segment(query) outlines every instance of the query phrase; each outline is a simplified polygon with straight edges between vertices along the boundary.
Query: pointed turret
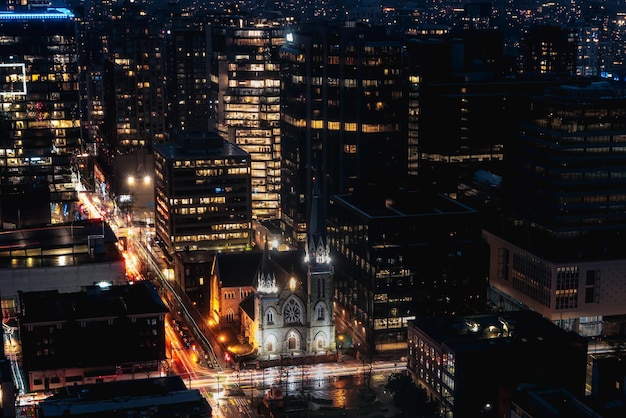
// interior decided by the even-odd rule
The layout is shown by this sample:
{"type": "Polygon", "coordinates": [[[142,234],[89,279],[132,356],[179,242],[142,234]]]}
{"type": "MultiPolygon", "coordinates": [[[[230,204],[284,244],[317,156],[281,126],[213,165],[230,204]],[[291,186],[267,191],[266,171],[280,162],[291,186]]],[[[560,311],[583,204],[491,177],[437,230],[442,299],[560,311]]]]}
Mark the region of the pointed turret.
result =
{"type": "Polygon", "coordinates": [[[257,291],[260,293],[276,293],[277,291],[275,274],[271,267],[270,258],[270,254],[267,236],[267,233],[265,237],[265,242],[263,254],[261,260],[257,274],[257,291]]]}
{"type": "Polygon", "coordinates": [[[311,216],[309,224],[306,251],[306,262],[313,263],[322,264],[330,262],[330,248],[326,236],[325,223],[321,219],[320,206],[319,208],[320,193],[318,184],[314,180],[313,197],[311,207],[311,216]]]}

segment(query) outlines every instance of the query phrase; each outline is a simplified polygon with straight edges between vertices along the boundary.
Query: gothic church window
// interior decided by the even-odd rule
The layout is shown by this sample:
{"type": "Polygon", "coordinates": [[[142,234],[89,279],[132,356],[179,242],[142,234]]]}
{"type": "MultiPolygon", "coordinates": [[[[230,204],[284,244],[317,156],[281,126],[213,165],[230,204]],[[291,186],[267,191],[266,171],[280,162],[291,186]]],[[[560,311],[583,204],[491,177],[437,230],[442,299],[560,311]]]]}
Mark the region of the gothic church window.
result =
{"type": "Polygon", "coordinates": [[[284,309],[285,319],[285,323],[296,323],[301,322],[300,318],[301,316],[301,312],[300,308],[293,298],[286,305],[284,309]]]}
{"type": "Polygon", "coordinates": [[[274,323],[273,318],[273,314],[270,310],[266,315],[267,324],[272,324],[274,323]]]}
{"type": "Polygon", "coordinates": [[[320,320],[324,320],[324,306],[320,305],[317,309],[318,318],[316,319],[320,320]]]}
{"type": "Polygon", "coordinates": [[[325,345],[325,341],[323,337],[321,336],[317,338],[317,349],[323,349],[325,345]]]}
{"type": "Polygon", "coordinates": [[[292,331],[287,336],[287,346],[289,350],[293,350],[298,349],[298,338],[296,334],[292,331]]]}

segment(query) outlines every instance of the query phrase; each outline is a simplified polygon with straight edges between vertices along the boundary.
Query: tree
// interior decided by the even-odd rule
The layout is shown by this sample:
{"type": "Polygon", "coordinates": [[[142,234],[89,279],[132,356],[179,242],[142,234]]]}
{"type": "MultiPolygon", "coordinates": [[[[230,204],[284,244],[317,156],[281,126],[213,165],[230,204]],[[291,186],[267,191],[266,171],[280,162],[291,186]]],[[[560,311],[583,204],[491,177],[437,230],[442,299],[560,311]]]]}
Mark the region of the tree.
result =
{"type": "Polygon", "coordinates": [[[394,403],[397,407],[401,409],[406,417],[412,417],[433,418],[439,416],[438,412],[439,408],[438,402],[429,402],[426,390],[415,385],[410,376],[403,373],[393,373],[389,378],[385,388],[392,395],[394,403]]]}

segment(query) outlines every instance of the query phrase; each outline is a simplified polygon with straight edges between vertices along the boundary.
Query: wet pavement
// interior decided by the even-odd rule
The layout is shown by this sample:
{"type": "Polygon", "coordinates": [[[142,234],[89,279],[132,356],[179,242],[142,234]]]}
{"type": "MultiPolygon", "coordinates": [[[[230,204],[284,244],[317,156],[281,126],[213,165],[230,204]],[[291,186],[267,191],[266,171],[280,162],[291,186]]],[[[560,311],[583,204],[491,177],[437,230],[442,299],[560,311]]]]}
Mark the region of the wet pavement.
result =
{"type": "MultiPolygon", "coordinates": [[[[384,387],[392,371],[374,372],[368,380],[368,373],[361,372],[350,376],[324,376],[323,378],[313,377],[303,380],[297,380],[280,386],[285,396],[282,412],[274,416],[281,417],[357,417],[386,418],[402,416],[401,411],[394,406],[391,396],[386,392],[384,387]]],[[[268,417],[270,412],[265,409],[258,407],[258,400],[250,410],[252,417],[268,417]]],[[[349,367],[363,364],[353,358],[344,356],[343,364],[349,367]]],[[[231,417],[249,416],[235,413],[231,417]]],[[[228,416],[223,409],[220,416],[228,416]]]]}

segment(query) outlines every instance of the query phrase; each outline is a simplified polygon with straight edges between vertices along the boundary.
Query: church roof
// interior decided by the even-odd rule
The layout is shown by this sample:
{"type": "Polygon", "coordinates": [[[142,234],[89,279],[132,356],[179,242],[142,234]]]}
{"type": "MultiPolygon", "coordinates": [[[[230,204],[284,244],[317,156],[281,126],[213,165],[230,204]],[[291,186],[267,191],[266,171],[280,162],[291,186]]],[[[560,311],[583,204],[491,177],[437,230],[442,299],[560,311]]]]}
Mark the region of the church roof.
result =
{"type": "Polygon", "coordinates": [[[295,275],[304,285],[306,283],[307,271],[304,261],[304,252],[300,250],[286,251],[280,251],[272,250],[267,253],[264,261],[264,252],[218,253],[215,260],[216,269],[215,270],[222,287],[256,286],[259,271],[266,273],[271,272],[276,278],[276,284],[279,290],[285,287],[291,275],[295,275]]]}
{"type": "Polygon", "coordinates": [[[256,318],[254,306],[254,294],[251,293],[240,303],[240,307],[247,315],[253,322],[256,318]]]}
{"type": "Polygon", "coordinates": [[[257,271],[263,255],[263,252],[243,252],[239,253],[218,253],[215,257],[216,272],[220,281],[222,282],[222,287],[232,287],[253,286],[257,271]]]}

